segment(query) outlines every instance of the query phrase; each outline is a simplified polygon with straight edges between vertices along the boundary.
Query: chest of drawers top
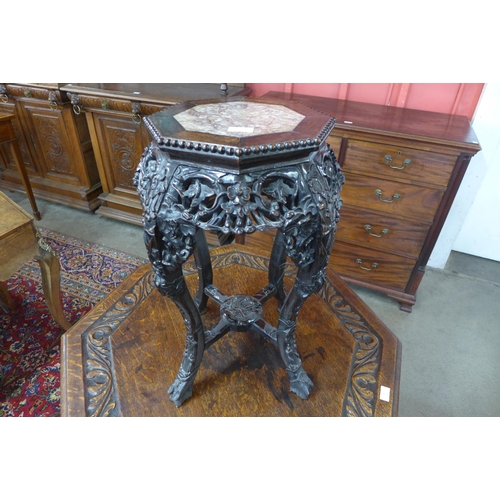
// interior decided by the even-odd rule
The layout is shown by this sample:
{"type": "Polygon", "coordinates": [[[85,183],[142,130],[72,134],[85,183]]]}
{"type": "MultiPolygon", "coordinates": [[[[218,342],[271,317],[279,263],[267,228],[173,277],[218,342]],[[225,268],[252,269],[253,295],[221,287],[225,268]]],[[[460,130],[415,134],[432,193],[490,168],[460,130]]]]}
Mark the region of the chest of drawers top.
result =
{"type": "Polygon", "coordinates": [[[466,116],[441,113],[350,101],[306,95],[291,95],[279,92],[269,92],[263,98],[270,98],[293,99],[330,115],[336,119],[335,129],[343,130],[343,134],[351,131],[364,132],[379,135],[381,141],[385,135],[392,143],[396,139],[415,141],[430,142],[434,145],[433,151],[439,145],[457,148],[474,154],[481,149],[477,138],[466,116]]]}

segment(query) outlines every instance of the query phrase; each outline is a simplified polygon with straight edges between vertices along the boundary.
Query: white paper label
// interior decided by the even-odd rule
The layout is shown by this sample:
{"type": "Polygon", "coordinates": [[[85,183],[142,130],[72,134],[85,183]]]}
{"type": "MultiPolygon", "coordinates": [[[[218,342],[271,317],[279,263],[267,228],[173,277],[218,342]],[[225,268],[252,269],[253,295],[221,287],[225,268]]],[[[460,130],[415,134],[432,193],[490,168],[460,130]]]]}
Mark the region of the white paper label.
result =
{"type": "Polygon", "coordinates": [[[390,388],[385,386],[381,386],[380,391],[380,399],[384,401],[389,402],[390,400],[390,388]]]}
{"type": "Polygon", "coordinates": [[[229,133],[253,133],[254,129],[254,127],[238,127],[232,126],[234,127],[229,127],[228,130],[229,133]]]}

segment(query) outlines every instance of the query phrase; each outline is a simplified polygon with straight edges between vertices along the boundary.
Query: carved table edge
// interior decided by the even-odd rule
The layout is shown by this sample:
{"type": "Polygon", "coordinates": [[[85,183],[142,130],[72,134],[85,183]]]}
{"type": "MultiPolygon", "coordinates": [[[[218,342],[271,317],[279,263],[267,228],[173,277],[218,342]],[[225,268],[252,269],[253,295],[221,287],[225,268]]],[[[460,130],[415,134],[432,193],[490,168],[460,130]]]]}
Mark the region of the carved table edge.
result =
{"type": "MultiPolygon", "coordinates": [[[[397,416],[399,399],[399,390],[401,363],[401,342],[345,282],[338,275],[328,268],[326,272],[326,282],[318,293],[355,341],[349,377],[342,407],[342,416],[378,416],[378,404],[391,405],[390,416],[397,416]],[[379,400],[380,378],[392,380],[390,403],[379,400]],[[395,354],[394,359],[386,362],[382,358],[384,343],[392,344],[395,354]]],[[[83,354],[88,350],[90,331],[98,329],[106,315],[113,316],[113,309],[118,302],[126,300],[136,285],[143,283],[146,279],[152,282],[152,270],[150,264],[144,264],[137,269],[114,291],[64,334],[62,340],[61,367],[65,380],[61,379],[61,389],[67,391],[69,374],[65,348],[69,337],[76,330],[81,337],[83,364],[90,359],[83,354]]],[[[248,245],[241,245],[236,243],[211,250],[212,265],[216,268],[232,264],[247,265],[255,269],[266,270],[266,261],[270,258],[262,254],[262,250],[248,245]]],[[[106,352],[110,365],[105,367],[109,377],[105,401],[93,406],[88,403],[90,395],[86,394],[86,416],[121,416],[118,393],[113,376],[112,365],[112,351],[108,344],[106,352]]],[[[66,395],[61,395],[61,416],[69,416],[71,412],[71,404],[66,395]]],[[[185,275],[197,273],[195,264],[190,259],[185,266],[185,275]]],[[[140,304],[155,288],[151,283],[143,292],[136,305],[140,304]]],[[[288,264],[287,277],[292,277],[294,273],[293,264],[288,264]]],[[[85,380],[80,381],[81,393],[85,393],[85,380]]],[[[126,313],[121,316],[122,322],[128,317],[126,313]]],[[[383,413],[387,415],[387,408],[383,413]]]]}

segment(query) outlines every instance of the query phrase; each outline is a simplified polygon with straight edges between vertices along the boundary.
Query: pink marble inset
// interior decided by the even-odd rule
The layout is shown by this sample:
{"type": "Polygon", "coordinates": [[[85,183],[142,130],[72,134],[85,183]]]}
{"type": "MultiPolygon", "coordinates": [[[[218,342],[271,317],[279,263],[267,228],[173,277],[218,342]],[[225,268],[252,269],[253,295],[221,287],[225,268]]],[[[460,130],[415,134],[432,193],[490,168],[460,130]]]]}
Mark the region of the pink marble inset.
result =
{"type": "Polygon", "coordinates": [[[234,137],[247,137],[291,131],[303,120],[304,116],[281,105],[241,102],[224,102],[212,104],[202,104],[173,116],[185,130],[234,137]]]}

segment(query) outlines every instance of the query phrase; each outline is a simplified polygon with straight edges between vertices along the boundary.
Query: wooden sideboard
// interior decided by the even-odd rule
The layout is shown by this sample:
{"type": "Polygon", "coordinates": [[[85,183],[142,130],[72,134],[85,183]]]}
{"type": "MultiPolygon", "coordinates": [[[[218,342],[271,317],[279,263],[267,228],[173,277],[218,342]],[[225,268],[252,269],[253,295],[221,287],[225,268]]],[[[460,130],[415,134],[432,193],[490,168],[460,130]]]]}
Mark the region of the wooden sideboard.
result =
{"type": "MultiPolygon", "coordinates": [[[[398,300],[402,310],[409,312],[415,303],[417,290],[423,276],[428,261],[470,160],[481,148],[467,117],[318,97],[271,92],[263,97],[294,99],[336,118],[336,124],[328,141],[344,171],[346,181],[341,194],[343,201],[338,228],[329,266],[348,282],[382,292],[398,300]]],[[[273,235],[265,232],[244,237],[246,241],[270,247],[273,235]]]]}
{"type": "MultiPolygon", "coordinates": [[[[35,196],[89,211],[95,209],[99,204],[98,196],[101,192],[101,184],[88,129],[84,116],[76,116],[73,112],[67,96],[60,89],[61,84],[8,84],[0,84],[0,110],[16,115],[13,124],[27,173],[35,196]]],[[[15,190],[23,190],[22,180],[11,153],[5,146],[0,149],[0,185],[5,188],[15,190]]]]}
{"type": "MultiPolygon", "coordinates": [[[[152,140],[142,123],[142,117],[152,114],[183,100],[211,98],[221,96],[221,84],[122,83],[34,84],[7,83],[0,85],[0,110],[15,114],[14,128],[35,196],[86,210],[96,210],[101,215],[141,225],[142,210],[132,179],[143,150],[152,140]]],[[[23,190],[20,174],[9,150],[0,147],[0,186],[14,190],[23,190]]],[[[228,84],[227,96],[246,95],[251,91],[240,84],[228,84]]]]}
{"type": "MultiPolygon", "coordinates": [[[[150,115],[183,100],[213,98],[221,96],[221,86],[217,84],[118,83],[108,84],[93,83],[89,84],[78,83],[65,85],[61,90],[66,92],[73,105],[74,112],[79,116],[86,116],[102,184],[102,192],[99,197],[101,204],[96,213],[136,224],[141,224],[142,216],[142,207],[132,180],[143,151],[152,139],[142,122],[142,117],[150,115]]],[[[229,84],[227,91],[228,96],[249,94],[250,89],[229,84]]]]}

